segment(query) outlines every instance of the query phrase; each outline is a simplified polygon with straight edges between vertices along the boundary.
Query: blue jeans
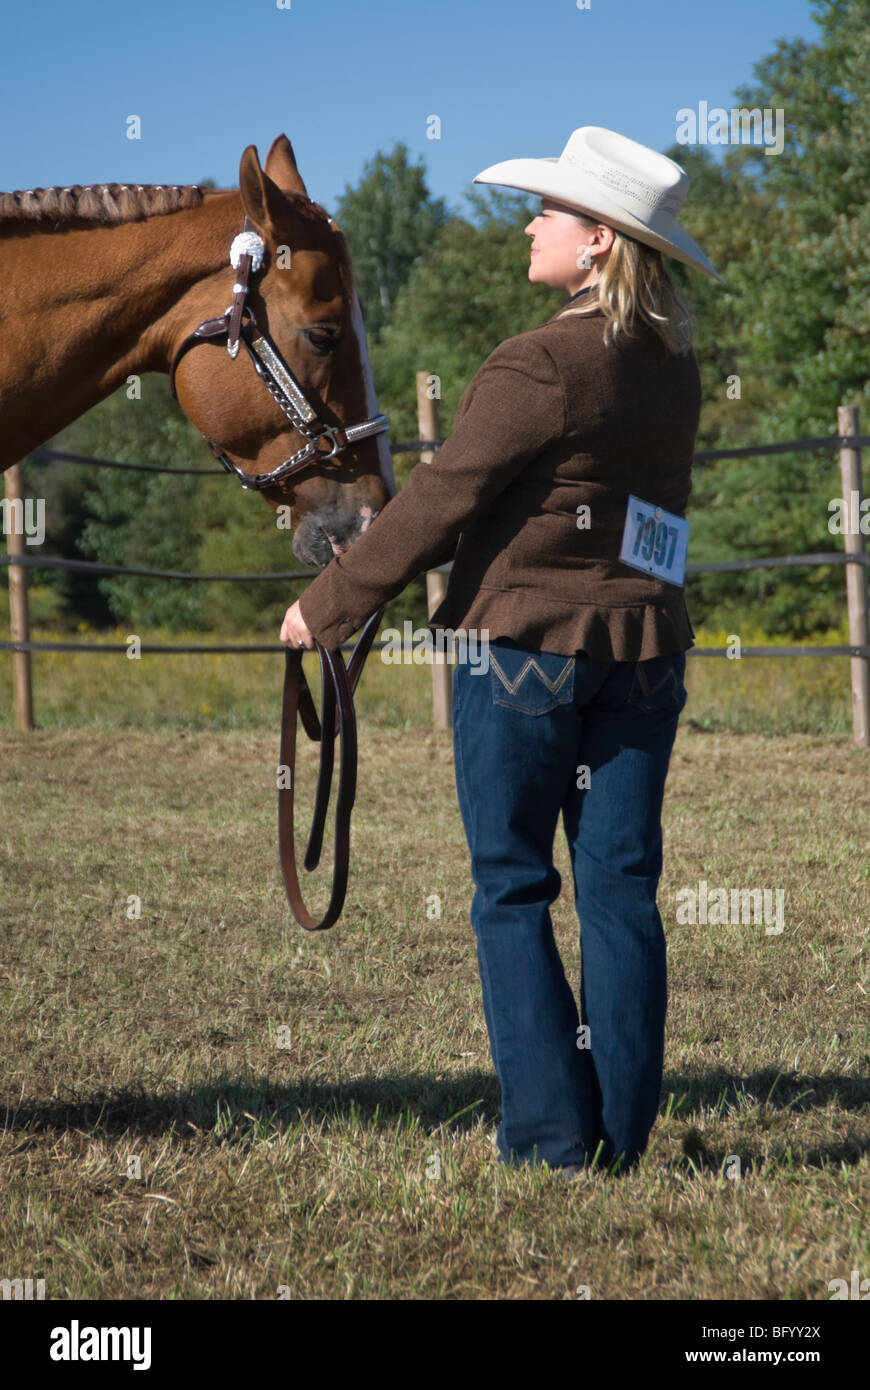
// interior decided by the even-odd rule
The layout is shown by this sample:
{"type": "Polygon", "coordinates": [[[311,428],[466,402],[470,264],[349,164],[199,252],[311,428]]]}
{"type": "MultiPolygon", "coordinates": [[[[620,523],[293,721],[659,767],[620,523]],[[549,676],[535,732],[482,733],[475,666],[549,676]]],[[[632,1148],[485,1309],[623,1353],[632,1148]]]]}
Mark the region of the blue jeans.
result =
{"type": "Polygon", "coordinates": [[[498,1143],[500,1161],[564,1166],[596,1162],[623,1171],[635,1167],[657,1116],[662,1076],[667,995],[665,935],[655,899],[662,866],[661,809],[670,757],[685,699],[685,652],[638,662],[594,663],[582,651],[572,656],[531,650],[503,637],[490,643],[490,670],[480,675],[467,663],[456,665],[453,677],[453,736],[457,789],[475,886],[471,910],[490,1047],[503,1098],[498,1143]],[[570,851],[581,944],[580,1006],[585,1034],[554,938],[549,908],[561,892],[561,878],[552,860],[560,811],[570,851]]]}

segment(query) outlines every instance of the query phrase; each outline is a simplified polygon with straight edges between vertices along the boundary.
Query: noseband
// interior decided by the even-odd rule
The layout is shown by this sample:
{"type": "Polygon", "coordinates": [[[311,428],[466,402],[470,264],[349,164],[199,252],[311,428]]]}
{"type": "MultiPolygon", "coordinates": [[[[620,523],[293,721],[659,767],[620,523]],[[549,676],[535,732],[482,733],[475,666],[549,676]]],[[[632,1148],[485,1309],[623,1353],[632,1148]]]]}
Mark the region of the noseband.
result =
{"type": "Polygon", "coordinates": [[[247,490],[262,490],[332,458],[357,441],[389,430],[388,418],[381,413],[354,425],[340,427],[323,422],[269,334],[261,331],[248,301],[250,275],[261,269],[264,253],[264,243],[258,234],[249,229],[249,218],[245,217],[245,231],[233,240],[229,260],[238,273],[233,288],[234,300],[223,316],[206,320],[184,339],[175,354],[169,373],[172,393],[176,401],[175,376],[180,359],[192,348],[203,343],[225,341],[231,360],[237,357],[241,341],[266,388],[294,427],[308,442],[269,473],[250,475],[234,463],[220,446],[203,436],[213,455],[227,471],[236,475],[247,490]]]}
{"type": "MultiPolygon", "coordinates": [[[[327,929],[338,919],[344,903],[348,878],[351,813],[355,797],[357,768],[356,716],[352,698],[383,611],[382,607],[367,620],[346,667],[340,649],[327,649],[315,641],[321,667],[322,711],[319,720],[302,667],[302,650],[286,651],[280,750],[280,765],[289,777],[289,786],[279,777],[278,834],[280,860],[288,902],[298,923],[308,931],[327,929]],[[297,723],[300,718],[309,738],[322,744],[312,825],[304,862],[305,871],[312,871],[319,863],[332,780],[335,737],[340,736],[340,765],[336,809],[332,892],[325,914],[318,922],[306,909],[299,886],[294,833],[295,764],[297,723]]],[[[269,473],[248,475],[216,444],[203,435],[210,450],[227,471],[236,474],[247,490],[262,490],[332,458],[356,441],[388,430],[388,419],[381,413],[355,425],[340,427],[323,423],[269,335],[262,332],[247,301],[250,275],[261,269],[264,251],[262,239],[250,230],[247,216],[244,231],[233,242],[229,258],[238,275],[233,288],[234,300],[223,316],[202,322],[179,346],[170,368],[170,383],[174,398],[176,366],[185,353],[200,343],[225,341],[230,358],[236,359],[242,341],[260,378],[306,444],[269,473]]]]}

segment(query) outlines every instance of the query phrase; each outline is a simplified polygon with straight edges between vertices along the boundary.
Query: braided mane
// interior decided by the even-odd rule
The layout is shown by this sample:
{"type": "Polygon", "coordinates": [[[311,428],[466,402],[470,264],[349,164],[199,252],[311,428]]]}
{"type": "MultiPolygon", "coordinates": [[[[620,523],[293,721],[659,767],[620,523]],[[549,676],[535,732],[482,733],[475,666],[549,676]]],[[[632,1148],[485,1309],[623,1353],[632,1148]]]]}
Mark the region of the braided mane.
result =
{"type": "Polygon", "coordinates": [[[102,185],[38,188],[26,191],[0,192],[0,222],[50,222],[57,224],[84,222],[94,225],[112,225],[140,220],[198,206],[202,203],[206,191],[199,186],[131,185],[113,183],[102,185]]]}
{"type": "MultiPolygon", "coordinates": [[[[112,183],[107,185],[99,185],[40,188],[26,191],[0,192],[0,226],[18,223],[46,224],[43,230],[52,231],[73,223],[101,226],[119,225],[200,206],[208,194],[232,191],[205,189],[198,185],[181,186],[161,185],[126,185],[112,183]]],[[[285,192],[284,196],[297,214],[310,221],[328,223],[334,230],[341,278],[348,298],[353,296],[353,268],[345,238],[322,205],[300,193],[285,192]]]]}
{"type": "MultiPolygon", "coordinates": [[[[14,222],[50,222],[56,226],[74,222],[106,226],[141,220],[199,206],[207,194],[232,191],[204,189],[200,186],[130,185],[112,183],[101,185],[38,188],[26,191],[0,192],[0,224],[14,222]]],[[[284,193],[296,213],[311,221],[331,221],[328,213],[320,204],[302,194],[284,193]]]]}

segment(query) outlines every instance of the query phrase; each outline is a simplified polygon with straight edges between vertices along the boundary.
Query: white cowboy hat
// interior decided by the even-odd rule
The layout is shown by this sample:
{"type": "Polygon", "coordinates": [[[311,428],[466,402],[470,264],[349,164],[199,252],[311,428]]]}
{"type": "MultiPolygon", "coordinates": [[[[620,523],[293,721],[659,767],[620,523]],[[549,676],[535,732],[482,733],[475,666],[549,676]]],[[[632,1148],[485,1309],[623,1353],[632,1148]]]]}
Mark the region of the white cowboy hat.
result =
{"type": "Polygon", "coordinates": [[[598,218],[607,225],[705,272],[720,284],[725,283],[692,237],[677,223],[677,216],[688,191],[690,178],[678,164],[650,148],[603,127],[584,126],[574,130],[559,157],[509,159],[490,166],[477,175],[473,182],[495,184],[534,193],[598,218]]]}

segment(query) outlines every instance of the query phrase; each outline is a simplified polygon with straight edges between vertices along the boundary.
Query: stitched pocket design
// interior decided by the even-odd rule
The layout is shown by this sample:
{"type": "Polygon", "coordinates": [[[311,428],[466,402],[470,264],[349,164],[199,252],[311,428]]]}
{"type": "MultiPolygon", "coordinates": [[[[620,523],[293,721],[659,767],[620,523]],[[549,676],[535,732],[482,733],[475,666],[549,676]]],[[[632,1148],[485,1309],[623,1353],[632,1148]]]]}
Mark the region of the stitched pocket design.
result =
{"type": "Polygon", "coordinates": [[[492,703],[521,713],[535,716],[546,714],[560,705],[570,704],[573,700],[575,657],[545,652],[532,653],[500,647],[497,652],[491,647],[489,655],[492,703]]]}
{"type": "Polygon", "coordinates": [[[687,695],[683,679],[685,670],[685,652],[679,652],[668,656],[650,658],[636,663],[632,682],[628,697],[628,703],[638,710],[648,713],[661,712],[680,713],[685,706],[687,695]]]}

